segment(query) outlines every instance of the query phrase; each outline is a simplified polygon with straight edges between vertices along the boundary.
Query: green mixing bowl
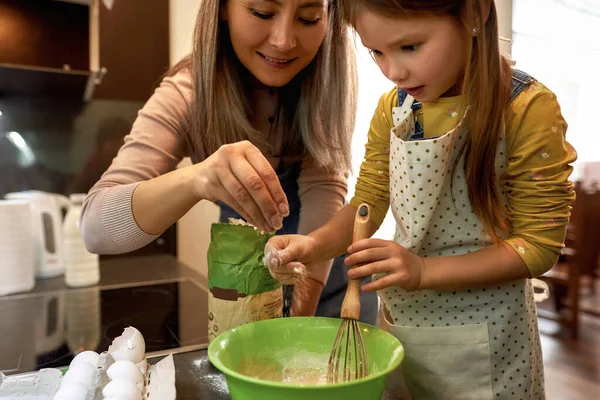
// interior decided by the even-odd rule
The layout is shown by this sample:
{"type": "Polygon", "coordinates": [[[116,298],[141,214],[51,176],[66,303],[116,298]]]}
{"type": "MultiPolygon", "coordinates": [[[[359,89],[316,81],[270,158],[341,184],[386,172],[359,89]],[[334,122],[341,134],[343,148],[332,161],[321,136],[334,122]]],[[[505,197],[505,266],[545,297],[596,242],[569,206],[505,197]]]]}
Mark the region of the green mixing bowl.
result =
{"type": "Polygon", "coordinates": [[[335,318],[307,317],[298,317],[267,320],[246,324],[225,332],[213,340],[208,349],[210,363],[225,374],[232,400],[324,400],[341,399],[380,400],[385,389],[387,376],[399,366],[404,356],[404,350],[399,340],[387,332],[366,324],[360,324],[368,361],[370,375],[363,379],[343,383],[329,384],[316,384],[316,376],[323,377],[326,373],[329,356],[342,320],[335,318]],[[286,383],[285,381],[292,374],[295,382],[305,374],[306,382],[315,382],[308,384],[286,383]],[[242,368],[246,372],[254,370],[253,377],[239,373],[242,368]],[[265,380],[274,378],[279,381],[265,380]]]}

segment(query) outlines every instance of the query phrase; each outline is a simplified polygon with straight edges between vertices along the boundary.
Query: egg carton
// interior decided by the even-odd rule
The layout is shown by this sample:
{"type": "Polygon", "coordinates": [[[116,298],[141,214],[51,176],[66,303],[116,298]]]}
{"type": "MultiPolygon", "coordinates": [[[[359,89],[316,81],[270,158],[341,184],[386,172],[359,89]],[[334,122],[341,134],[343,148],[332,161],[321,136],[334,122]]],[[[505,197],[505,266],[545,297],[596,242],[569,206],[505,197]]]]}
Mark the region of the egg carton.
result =
{"type": "Polygon", "coordinates": [[[116,399],[139,400],[176,400],[174,359],[171,353],[154,365],[150,365],[145,358],[145,345],[142,334],[134,328],[128,326],[123,334],[114,340],[108,351],[98,354],[92,351],[86,351],[77,355],[72,361],[66,374],[58,369],[44,369],[34,372],[11,376],[6,376],[0,373],[0,399],[5,400],[21,399],[36,400],[107,400],[116,399]]]}

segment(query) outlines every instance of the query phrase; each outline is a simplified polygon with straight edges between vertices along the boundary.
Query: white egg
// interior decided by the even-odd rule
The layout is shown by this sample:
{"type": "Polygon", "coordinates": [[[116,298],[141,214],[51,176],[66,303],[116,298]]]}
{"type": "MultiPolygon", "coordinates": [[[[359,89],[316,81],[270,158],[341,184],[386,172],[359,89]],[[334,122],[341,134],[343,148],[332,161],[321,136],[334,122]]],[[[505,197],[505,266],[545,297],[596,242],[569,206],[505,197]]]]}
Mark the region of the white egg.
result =
{"type": "Polygon", "coordinates": [[[145,353],[145,343],[142,335],[136,328],[130,327],[126,327],[122,335],[114,339],[108,351],[115,361],[124,360],[128,360],[134,363],[139,363],[144,359],[145,353]]]}
{"type": "Polygon", "coordinates": [[[87,391],[87,387],[82,384],[75,382],[63,382],[54,396],[53,400],[80,400],[86,398],[87,391]]]}
{"type": "Polygon", "coordinates": [[[140,389],[144,387],[144,377],[141,372],[139,368],[131,361],[127,360],[119,360],[112,364],[107,370],[107,374],[110,380],[115,380],[122,379],[130,381],[135,383],[140,389]]]}
{"type": "Polygon", "coordinates": [[[93,378],[96,367],[90,363],[84,362],[80,362],[72,366],[71,365],[62,379],[62,383],[69,382],[73,382],[80,383],[88,387],[92,385],[93,378]]]}
{"type": "Polygon", "coordinates": [[[142,393],[133,382],[121,379],[112,380],[106,385],[102,391],[103,398],[120,397],[124,397],[130,400],[142,400],[142,393]]]}
{"type": "Polygon", "coordinates": [[[94,365],[92,366],[97,366],[99,358],[99,354],[94,351],[83,351],[75,356],[73,360],[71,361],[70,366],[71,367],[81,362],[85,362],[94,365]]]}

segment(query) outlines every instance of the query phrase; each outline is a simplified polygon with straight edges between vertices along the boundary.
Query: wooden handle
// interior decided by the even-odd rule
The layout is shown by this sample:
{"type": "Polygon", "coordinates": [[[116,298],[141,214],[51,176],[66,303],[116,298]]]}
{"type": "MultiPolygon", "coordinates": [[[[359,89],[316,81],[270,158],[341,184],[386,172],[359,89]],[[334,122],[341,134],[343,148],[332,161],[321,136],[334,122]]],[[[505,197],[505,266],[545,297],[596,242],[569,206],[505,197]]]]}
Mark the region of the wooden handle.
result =
{"type": "MultiPolygon", "coordinates": [[[[358,320],[360,316],[360,279],[349,279],[345,296],[342,304],[341,318],[348,319],[358,320]]],[[[369,224],[370,208],[367,204],[363,203],[359,206],[355,217],[353,235],[353,243],[369,237],[369,224]]]]}

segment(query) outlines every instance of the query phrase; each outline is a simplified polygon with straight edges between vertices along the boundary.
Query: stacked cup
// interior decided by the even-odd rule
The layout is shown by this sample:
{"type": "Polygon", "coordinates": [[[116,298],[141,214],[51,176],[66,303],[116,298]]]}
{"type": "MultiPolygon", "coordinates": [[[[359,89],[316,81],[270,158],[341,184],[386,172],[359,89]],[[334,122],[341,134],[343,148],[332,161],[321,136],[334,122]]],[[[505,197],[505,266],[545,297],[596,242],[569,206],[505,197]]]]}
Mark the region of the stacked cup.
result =
{"type": "Polygon", "coordinates": [[[33,245],[34,239],[32,229],[30,204],[26,201],[12,200],[0,200],[0,295],[5,295],[17,292],[30,291],[35,285],[35,275],[33,245]]]}

